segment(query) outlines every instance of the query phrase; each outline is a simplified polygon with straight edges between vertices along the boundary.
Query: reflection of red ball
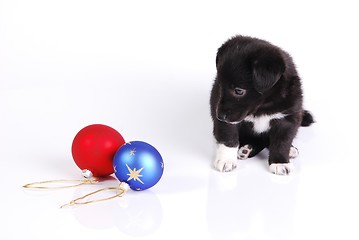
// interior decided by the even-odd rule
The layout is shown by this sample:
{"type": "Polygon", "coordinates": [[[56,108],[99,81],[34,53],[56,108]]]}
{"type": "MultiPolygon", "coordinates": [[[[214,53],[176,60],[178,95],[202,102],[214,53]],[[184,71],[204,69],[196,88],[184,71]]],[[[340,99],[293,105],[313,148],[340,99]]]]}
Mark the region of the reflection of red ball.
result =
{"type": "Polygon", "coordinates": [[[72,155],[74,160],[78,167],[82,170],[88,170],[92,172],[93,176],[98,177],[105,177],[111,175],[114,171],[112,163],[113,163],[113,158],[116,152],[125,142],[121,134],[114,129],[108,126],[99,124],[93,124],[95,125],[90,125],[80,130],[75,137],[72,144],[72,155]]]}

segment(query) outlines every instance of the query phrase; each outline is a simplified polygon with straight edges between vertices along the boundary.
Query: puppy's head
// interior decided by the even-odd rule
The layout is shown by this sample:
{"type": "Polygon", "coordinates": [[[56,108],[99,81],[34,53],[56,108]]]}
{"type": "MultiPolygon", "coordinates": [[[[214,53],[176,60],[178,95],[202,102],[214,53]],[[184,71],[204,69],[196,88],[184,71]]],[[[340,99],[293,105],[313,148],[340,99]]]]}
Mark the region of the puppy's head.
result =
{"type": "Polygon", "coordinates": [[[254,113],[263,102],[266,96],[270,95],[272,89],[281,78],[285,70],[285,63],[282,55],[279,49],[267,42],[256,39],[237,37],[228,41],[219,48],[216,59],[217,75],[217,82],[219,86],[219,98],[217,103],[216,112],[218,120],[234,124],[241,122],[247,116],[254,113]]]}

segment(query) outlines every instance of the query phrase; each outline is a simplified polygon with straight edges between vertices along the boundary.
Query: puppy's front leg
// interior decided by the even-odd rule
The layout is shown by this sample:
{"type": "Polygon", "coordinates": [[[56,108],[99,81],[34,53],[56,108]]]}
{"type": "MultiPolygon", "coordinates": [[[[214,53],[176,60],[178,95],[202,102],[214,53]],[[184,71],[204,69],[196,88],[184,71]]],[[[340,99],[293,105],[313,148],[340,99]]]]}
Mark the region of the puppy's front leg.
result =
{"type": "Polygon", "coordinates": [[[217,151],[216,156],[214,162],[214,167],[218,170],[222,172],[228,172],[234,170],[237,166],[238,161],[237,158],[238,147],[239,145],[238,130],[237,125],[230,124],[222,122],[217,121],[214,125],[214,135],[217,141],[217,151]]]}
{"type": "Polygon", "coordinates": [[[269,154],[269,168],[272,173],[279,175],[289,175],[294,169],[293,164],[289,160],[290,156],[290,151],[292,146],[292,142],[294,138],[298,128],[297,124],[286,120],[281,120],[281,123],[271,129],[270,137],[269,154]]]}
{"type": "Polygon", "coordinates": [[[237,166],[237,155],[238,147],[229,147],[224,144],[218,143],[217,148],[216,159],[215,157],[214,166],[215,168],[220,171],[227,172],[234,170],[237,166]]]}

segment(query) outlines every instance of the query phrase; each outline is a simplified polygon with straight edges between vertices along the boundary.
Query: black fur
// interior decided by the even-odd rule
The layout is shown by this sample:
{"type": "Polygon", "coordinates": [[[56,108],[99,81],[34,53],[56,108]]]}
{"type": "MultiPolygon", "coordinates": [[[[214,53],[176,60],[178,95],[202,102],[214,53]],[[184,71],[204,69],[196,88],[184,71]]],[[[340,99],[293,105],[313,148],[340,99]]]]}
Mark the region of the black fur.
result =
{"type": "Polygon", "coordinates": [[[216,59],[217,75],[215,79],[210,98],[211,114],[214,125],[213,131],[216,141],[229,147],[239,147],[249,144],[253,149],[249,157],[254,156],[266,147],[269,149],[269,164],[276,163],[289,163],[289,151],[299,126],[308,126],[314,122],[311,113],[302,109],[303,102],[301,82],[292,59],[288,53],[266,41],[254,38],[242,36],[235,36],[223,44],[218,50],[216,59]],[[271,120],[269,130],[262,133],[256,133],[253,129],[253,123],[244,119],[248,116],[258,117],[264,115],[272,115],[278,113],[285,114],[284,118],[271,120]]]}

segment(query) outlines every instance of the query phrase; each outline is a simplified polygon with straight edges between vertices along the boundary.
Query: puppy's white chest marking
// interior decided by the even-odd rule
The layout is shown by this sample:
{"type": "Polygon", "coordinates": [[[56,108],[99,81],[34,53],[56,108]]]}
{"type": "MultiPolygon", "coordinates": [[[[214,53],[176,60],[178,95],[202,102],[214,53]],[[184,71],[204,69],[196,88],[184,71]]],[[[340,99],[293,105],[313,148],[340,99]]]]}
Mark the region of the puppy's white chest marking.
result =
{"type": "Polygon", "coordinates": [[[252,115],[247,116],[244,120],[245,121],[254,123],[253,124],[253,128],[254,132],[258,133],[258,134],[266,132],[270,130],[270,121],[276,119],[281,119],[285,117],[286,115],[287,114],[277,113],[276,114],[268,115],[264,115],[256,117],[255,117],[252,115]]]}

